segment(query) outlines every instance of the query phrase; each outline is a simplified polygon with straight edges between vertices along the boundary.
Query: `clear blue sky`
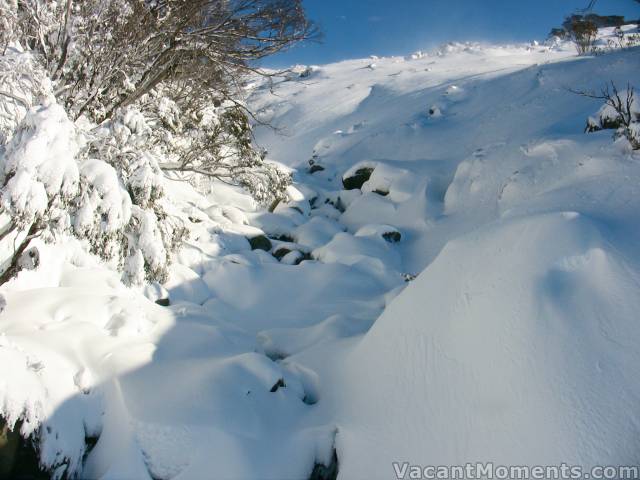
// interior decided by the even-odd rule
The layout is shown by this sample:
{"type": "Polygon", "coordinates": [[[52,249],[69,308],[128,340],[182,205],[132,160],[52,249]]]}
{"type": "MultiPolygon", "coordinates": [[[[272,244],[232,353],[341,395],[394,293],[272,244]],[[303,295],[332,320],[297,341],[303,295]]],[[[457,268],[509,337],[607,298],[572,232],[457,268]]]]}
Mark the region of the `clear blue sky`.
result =
{"type": "MultiPolygon", "coordinates": [[[[320,25],[324,33],[323,44],[309,43],[297,46],[264,62],[265,66],[284,67],[296,64],[321,64],[351,58],[408,54],[421,49],[430,49],[444,42],[453,40],[518,41],[543,40],[552,27],[561,24],[564,16],[586,6],[589,0],[303,0],[309,16],[320,25]]],[[[599,0],[593,12],[604,14],[623,14],[630,18],[640,18],[640,5],[632,0],[599,0]]]]}

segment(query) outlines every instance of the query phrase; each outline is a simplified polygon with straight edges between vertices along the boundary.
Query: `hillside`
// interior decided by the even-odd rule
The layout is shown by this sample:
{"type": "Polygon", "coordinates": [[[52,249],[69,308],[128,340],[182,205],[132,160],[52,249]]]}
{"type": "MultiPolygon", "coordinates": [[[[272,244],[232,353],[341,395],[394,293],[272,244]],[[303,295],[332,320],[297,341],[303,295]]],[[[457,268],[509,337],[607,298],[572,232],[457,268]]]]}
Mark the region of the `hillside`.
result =
{"type": "Polygon", "coordinates": [[[39,244],[39,267],[24,271],[1,289],[5,304],[0,317],[0,415],[38,443],[42,467],[60,479],[66,474],[89,478],[191,479],[196,478],[289,479],[331,477],[337,461],[338,479],[394,478],[393,462],[428,465],[489,461],[504,465],[640,465],[640,428],[636,413],[640,389],[640,326],[637,321],[640,299],[640,154],[608,130],[584,134],[586,121],[603,103],[569,91],[597,91],[610,80],[623,87],[637,79],[640,55],[637,47],[581,58],[568,43],[528,45],[447,44],[437,51],[401,57],[352,60],[324,66],[300,67],[270,83],[258,80],[247,88],[249,103],[268,126],[257,126],[256,141],[268,150],[268,159],[290,168],[295,178],[286,200],[269,213],[241,190],[218,183],[205,195],[187,183],[164,179],[169,211],[189,220],[189,238],[177,254],[164,286],[125,287],[116,273],[75,240],[39,244]]]}

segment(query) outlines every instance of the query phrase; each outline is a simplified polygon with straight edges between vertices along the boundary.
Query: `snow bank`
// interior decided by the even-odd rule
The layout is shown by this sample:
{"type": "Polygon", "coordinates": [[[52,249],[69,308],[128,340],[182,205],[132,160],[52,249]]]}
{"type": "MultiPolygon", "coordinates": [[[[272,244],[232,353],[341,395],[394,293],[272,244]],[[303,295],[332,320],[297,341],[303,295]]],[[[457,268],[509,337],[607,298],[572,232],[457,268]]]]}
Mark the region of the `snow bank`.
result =
{"type": "Polygon", "coordinates": [[[598,223],[577,213],[567,212],[519,218],[492,225],[448,244],[429,268],[391,304],[364,339],[345,359],[346,371],[339,396],[342,402],[341,471],[342,478],[381,478],[394,461],[423,465],[462,464],[479,460],[503,465],[554,465],[563,462],[578,465],[632,465],[638,461],[640,431],[634,419],[634,406],[640,392],[638,371],[640,330],[636,322],[640,271],[629,266],[598,223]]]}

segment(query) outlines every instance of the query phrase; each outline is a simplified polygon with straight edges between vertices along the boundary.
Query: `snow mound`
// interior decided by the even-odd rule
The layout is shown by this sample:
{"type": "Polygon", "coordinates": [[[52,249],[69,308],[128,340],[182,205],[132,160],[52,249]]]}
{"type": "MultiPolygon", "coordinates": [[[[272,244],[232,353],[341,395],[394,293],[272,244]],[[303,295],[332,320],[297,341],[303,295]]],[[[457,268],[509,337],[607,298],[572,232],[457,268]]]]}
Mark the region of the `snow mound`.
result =
{"type": "Polygon", "coordinates": [[[637,463],[639,428],[633,420],[635,400],[640,394],[638,370],[640,331],[636,318],[640,272],[627,264],[607,240],[601,225],[585,216],[569,212],[525,217],[497,223],[449,243],[426,271],[389,306],[362,342],[348,355],[345,391],[340,394],[346,405],[344,420],[354,427],[345,429],[341,474],[346,478],[360,476],[379,477],[379,472],[390,470],[392,461],[408,461],[415,464],[463,464],[481,459],[503,465],[558,465],[562,462],[579,465],[621,465],[637,463]]]}

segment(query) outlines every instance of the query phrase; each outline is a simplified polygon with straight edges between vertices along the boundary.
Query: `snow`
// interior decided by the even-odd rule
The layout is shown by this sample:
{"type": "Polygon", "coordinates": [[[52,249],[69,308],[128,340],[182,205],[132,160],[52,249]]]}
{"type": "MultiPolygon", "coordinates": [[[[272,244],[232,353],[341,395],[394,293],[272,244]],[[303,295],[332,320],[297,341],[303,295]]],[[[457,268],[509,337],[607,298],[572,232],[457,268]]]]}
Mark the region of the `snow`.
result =
{"type": "Polygon", "coordinates": [[[168,292],[170,301],[175,302],[189,302],[197,304],[202,304],[210,298],[211,294],[203,280],[196,272],[185,266],[177,263],[170,268],[169,278],[164,285],[168,292]]]}
{"type": "Polygon", "coordinates": [[[69,120],[61,105],[54,104],[49,106],[35,107],[27,112],[23,121],[7,147],[4,157],[4,166],[3,177],[6,184],[2,199],[3,206],[15,217],[23,217],[26,224],[46,211],[50,200],[57,196],[68,198],[73,196],[78,187],[79,173],[74,157],[77,151],[77,145],[74,126],[69,120]]]}
{"type": "Polygon", "coordinates": [[[91,228],[96,223],[96,219],[104,219],[97,222],[100,228],[107,232],[112,232],[122,228],[128,223],[132,213],[131,200],[125,187],[119,179],[115,169],[104,161],[96,159],[89,159],[81,164],[81,174],[85,183],[91,187],[87,194],[87,198],[83,199],[81,210],[76,220],[75,229],[91,228]]]}
{"type": "Polygon", "coordinates": [[[299,243],[308,246],[313,249],[326,244],[337,234],[343,230],[343,227],[337,222],[329,218],[321,216],[315,216],[305,223],[296,228],[293,233],[294,238],[299,243]]]}
{"type": "Polygon", "coordinates": [[[345,367],[339,388],[332,390],[343,409],[339,420],[344,426],[342,474],[345,478],[377,476],[400,459],[429,465],[446,464],[461,465],[479,460],[504,465],[555,465],[563,462],[587,467],[600,464],[631,465],[638,461],[638,426],[630,420],[638,393],[638,352],[635,346],[640,334],[634,319],[639,300],[637,270],[632,271],[602,223],[573,212],[556,212],[502,220],[448,243],[439,256],[397,300],[391,304],[360,343],[340,361],[345,367]]]}
{"type": "MultiPolygon", "coordinates": [[[[637,48],[578,58],[572,45],[558,42],[527,45],[448,44],[433,52],[387,58],[351,60],[317,67],[300,66],[271,86],[256,80],[248,91],[249,104],[288,135],[259,127],[255,134],[272,159],[292,168],[295,184],[272,212],[267,212],[240,189],[217,182],[199,194],[189,183],[159,177],[154,156],[139,156],[126,185],[104,157],[76,162],[74,128],[56,103],[25,112],[28,128],[15,134],[2,158],[5,175],[16,164],[15,183],[27,174],[29,188],[13,188],[4,205],[38,210],[49,195],[77,182],[85,195],[73,227],[100,228],[113,234],[136,221],[136,238],[129,238],[125,268],[134,286],[125,286],[112,265],[89,253],[84,242],[61,235],[51,241],[36,239],[41,264],[0,287],[0,414],[12,425],[20,420],[22,435],[37,434],[42,465],[61,478],[68,473],[84,478],[211,478],[258,479],[309,478],[316,462],[328,466],[336,449],[340,479],[392,477],[394,461],[438,465],[480,461],[507,464],[634,465],[640,463],[640,433],[635,414],[640,391],[637,312],[640,308],[640,161],[625,138],[612,139],[609,131],[583,134],[584,123],[603,102],[573,94],[566,87],[597,92],[608,79],[622,85],[637,76],[637,48]],[[189,235],[173,256],[163,247],[164,223],[151,206],[132,205],[130,186],[148,201],[163,188],[163,209],[183,221],[189,235]],[[374,170],[361,189],[345,190],[341,181],[365,166],[374,170]],[[147,268],[168,268],[165,282],[143,285],[147,268]],[[268,236],[271,250],[252,250],[248,238],[268,236]],[[325,170],[309,174],[309,158],[325,170]],[[98,439],[90,451],[85,438],[98,439]]],[[[120,133],[136,140],[149,126],[132,110],[122,118],[120,133]]],[[[170,121],[173,106],[165,104],[161,113],[170,121]]]]}
{"type": "Polygon", "coordinates": [[[8,143],[17,127],[27,114],[30,108],[43,102],[48,102],[52,94],[52,86],[45,73],[32,53],[24,51],[16,45],[5,45],[3,54],[0,58],[0,89],[3,93],[3,100],[0,104],[0,146],[8,143]]]}

